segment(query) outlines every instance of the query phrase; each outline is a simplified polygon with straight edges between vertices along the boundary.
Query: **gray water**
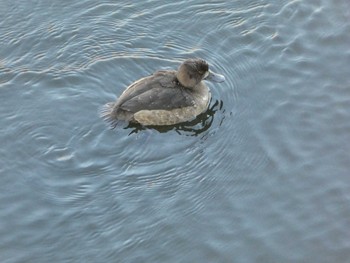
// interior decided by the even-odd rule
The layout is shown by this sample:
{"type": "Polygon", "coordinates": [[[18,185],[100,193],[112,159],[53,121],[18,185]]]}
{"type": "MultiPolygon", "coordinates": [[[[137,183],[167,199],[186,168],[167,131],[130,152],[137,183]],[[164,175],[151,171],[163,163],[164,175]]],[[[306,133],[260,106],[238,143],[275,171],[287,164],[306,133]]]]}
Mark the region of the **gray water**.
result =
{"type": "Polygon", "coordinates": [[[15,1],[1,0],[0,8],[0,262],[248,262],[350,262],[350,3],[346,0],[312,0],[161,1],[138,1],[127,3],[123,1],[15,1]],[[208,84],[212,91],[211,109],[191,123],[157,129],[123,126],[110,131],[98,115],[98,109],[107,102],[112,101],[132,82],[159,69],[175,69],[185,58],[200,57],[207,60],[213,70],[226,76],[226,83],[208,84]]]}

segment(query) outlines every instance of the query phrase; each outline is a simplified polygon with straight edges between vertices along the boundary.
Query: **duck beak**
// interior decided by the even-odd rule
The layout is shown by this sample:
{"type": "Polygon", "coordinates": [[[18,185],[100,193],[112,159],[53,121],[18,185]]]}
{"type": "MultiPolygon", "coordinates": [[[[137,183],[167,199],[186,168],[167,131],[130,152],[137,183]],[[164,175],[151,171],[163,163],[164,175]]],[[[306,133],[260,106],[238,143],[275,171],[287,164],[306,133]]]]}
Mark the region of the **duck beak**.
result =
{"type": "Polygon", "coordinates": [[[205,74],[207,75],[203,78],[206,80],[214,82],[219,82],[217,83],[223,82],[225,81],[225,77],[222,75],[215,73],[211,71],[209,71],[205,74]]]}

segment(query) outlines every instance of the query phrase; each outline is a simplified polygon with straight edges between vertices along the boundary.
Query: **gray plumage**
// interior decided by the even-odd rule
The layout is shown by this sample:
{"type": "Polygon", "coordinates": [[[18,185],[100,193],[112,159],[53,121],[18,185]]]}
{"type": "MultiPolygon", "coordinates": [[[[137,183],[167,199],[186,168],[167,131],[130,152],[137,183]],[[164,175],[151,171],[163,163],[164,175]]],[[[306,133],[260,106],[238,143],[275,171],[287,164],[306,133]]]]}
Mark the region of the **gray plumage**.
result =
{"type": "Polygon", "coordinates": [[[145,125],[170,125],[186,121],[192,119],[202,112],[207,108],[210,98],[210,92],[202,80],[215,73],[209,72],[208,64],[204,60],[198,59],[190,59],[182,63],[177,71],[170,70],[166,71],[158,71],[131,84],[121,95],[115,103],[107,103],[103,108],[100,115],[113,126],[120,120],[135,122],[145,125]]]}

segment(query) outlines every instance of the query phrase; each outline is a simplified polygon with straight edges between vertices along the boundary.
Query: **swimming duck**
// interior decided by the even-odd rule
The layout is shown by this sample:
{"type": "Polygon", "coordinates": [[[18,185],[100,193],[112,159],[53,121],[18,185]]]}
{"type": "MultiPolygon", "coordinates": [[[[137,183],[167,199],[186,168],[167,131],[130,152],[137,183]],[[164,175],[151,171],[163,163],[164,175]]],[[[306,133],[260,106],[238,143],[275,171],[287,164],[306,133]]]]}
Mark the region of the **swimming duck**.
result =
{"type": "Polygon", "coordinates": [[[145,126],[172,125],[192,120],[198,115],[207,110],[211,97],[210,91],[202,80],[207,80],[215,82],[223,82],[226,78],[209,70],[209,65],[205,60],[199,59],[186,59],[179,67],[177,71],[173,70],[160,70],[149,76],[142,78],[128,86],[118,99],[114,102],[108,103],[104,106],[101,112],[101,117],[114,126],[120,120],[138,123],[145,126]]]}

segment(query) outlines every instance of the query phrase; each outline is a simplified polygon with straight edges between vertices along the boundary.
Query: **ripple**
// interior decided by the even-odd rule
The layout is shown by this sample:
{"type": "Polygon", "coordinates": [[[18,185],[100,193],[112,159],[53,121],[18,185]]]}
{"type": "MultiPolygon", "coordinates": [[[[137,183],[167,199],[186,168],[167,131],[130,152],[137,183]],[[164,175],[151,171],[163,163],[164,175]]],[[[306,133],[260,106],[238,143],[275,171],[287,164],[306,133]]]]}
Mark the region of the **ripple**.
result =
{"type": "Polygon", "coordinates": [[[346,205],[348,198],[349,120],[349,82],[348,71],[349,15],[347,2],[301,1],[245,1],[200,3],[196,0],[175,2],[114,3],[110,1],[93,2],[88,0],[70,3],[38,1],[30,6],[3,4],[1,11],[4,18],[0,22],[0,75],[1,119],[0,202],[4,219],[0,228],[5,260],[29,262],[58,261],[108,262],[118,258],[136,262],[145,257],[153,262],[179,262],[231,261],[233,253],[238,262],[293,261],[344,262],[348,257],[349,237],[345,231],[349,210],[346,205]],[[159,69],[174,69],[187,57],[202,57],[208,61],[212,70],[224,74],[227,80],[221,85],[211,85],[212,99],[209,110],[192,122],[168,128],[124,126],[109,131],[96,113],[101,105],[116,98],[130,83],[159,69]]]}

